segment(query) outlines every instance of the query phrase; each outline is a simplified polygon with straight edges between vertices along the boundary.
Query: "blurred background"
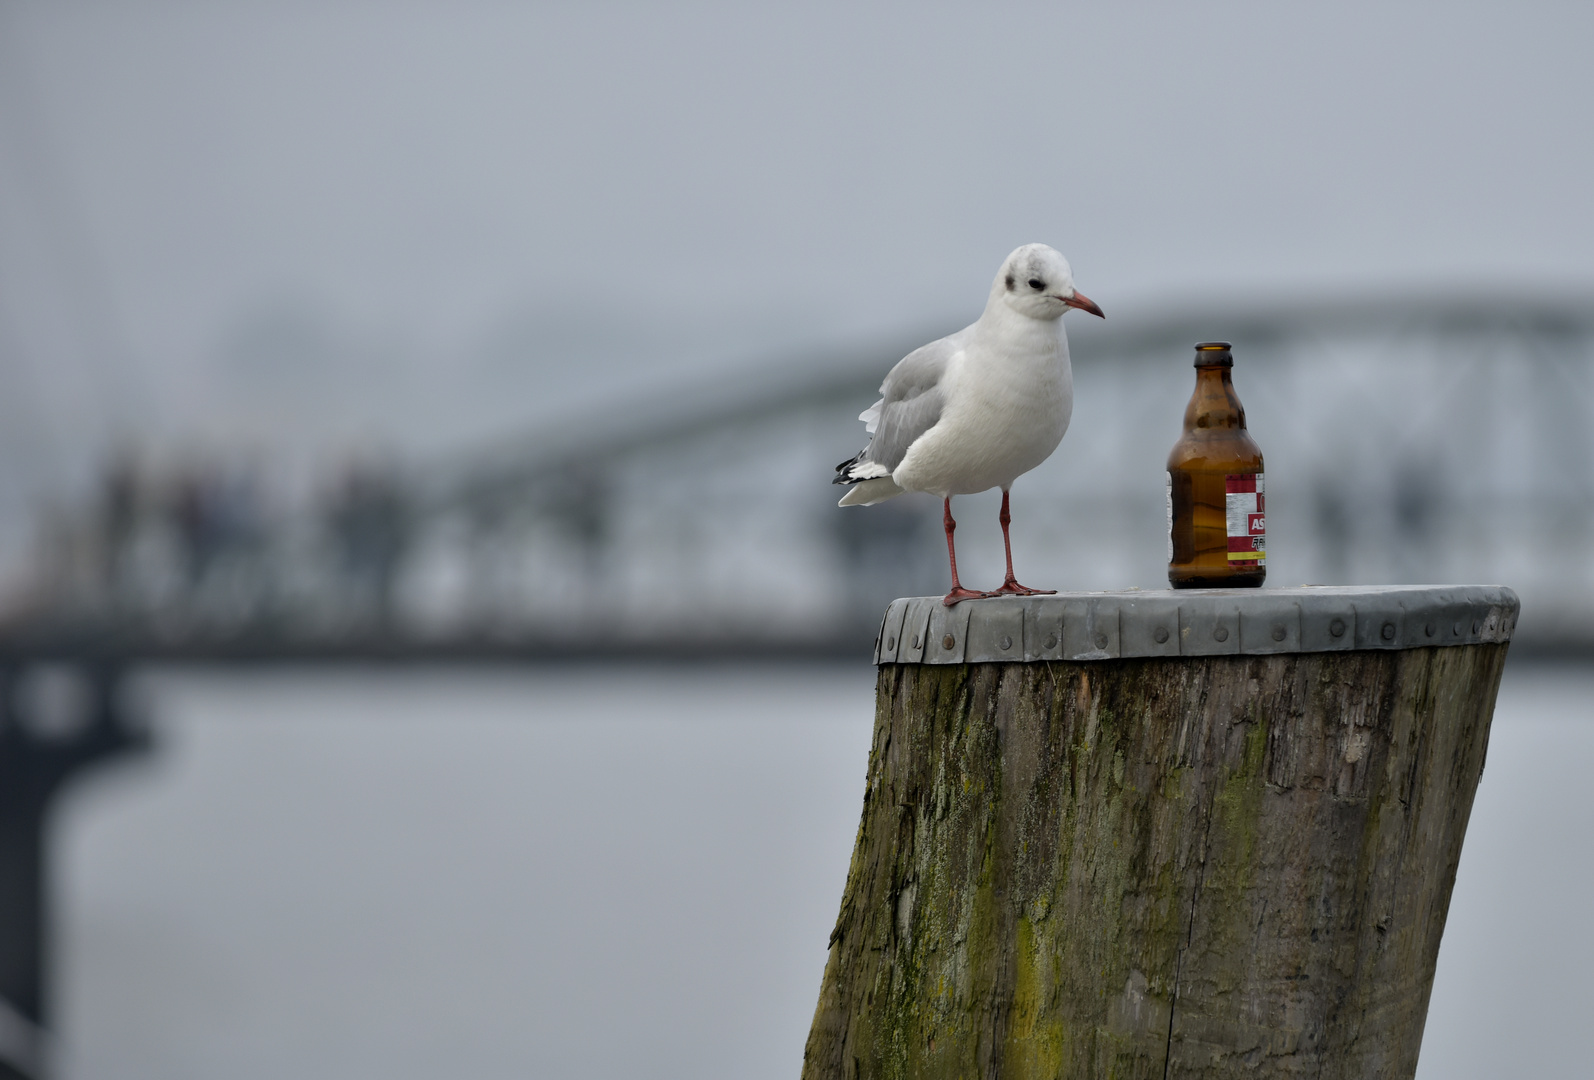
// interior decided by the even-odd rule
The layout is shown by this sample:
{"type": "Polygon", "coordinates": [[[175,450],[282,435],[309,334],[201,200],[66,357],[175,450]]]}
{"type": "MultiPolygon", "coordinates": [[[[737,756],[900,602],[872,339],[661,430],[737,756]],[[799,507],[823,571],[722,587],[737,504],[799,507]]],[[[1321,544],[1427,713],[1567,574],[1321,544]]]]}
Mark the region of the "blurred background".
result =
{"type": "MultiPolygon", "coordinates": [[[[946,588],[938,505],[923,495],[843,513],[829,474],[865,440],[857,416],[898,357],[975,319],[1006,252],[1030,240],[1059,247],[1107,321],[1068,321],[1076,374],[1075,422],[1057,455],[1014,487],[1014,556],[1023,581],[1066,590],[1164,586],[1162,465],[1192,386],[1191,343],[1233,340],[1236,385],[1269,464],[1270,583],[1504,582],[1524,605],[1442,953],[1419,1076],[1578,1075],[1594,940],[1574,904],[1594,875],[1572,857],[1594,816],[1572,764],[1594,743],[1585,708],[1594,682],[1594,141],[1586,134],[1594,13],[1572,4],[971,4],[0,3],[0,625],[8,719],[0,737],[0,854],[47,869],[42,954],[0,950],[0,984],[40,967],[46,979],[0,1007],[0,1068],[70,1077],[791,1076],[798,1070],[859,809],[873,705],[868,647],[885,601],[946,588]],[[126,762],[52,797],[90,764],[135,749],[126,762]]],[[[995,585],[1003,564],[994,498],[959,500],[964,580],[995,585]]],[[[28,912],[27,889],[0,887],[0,915],[28,912]]]]}

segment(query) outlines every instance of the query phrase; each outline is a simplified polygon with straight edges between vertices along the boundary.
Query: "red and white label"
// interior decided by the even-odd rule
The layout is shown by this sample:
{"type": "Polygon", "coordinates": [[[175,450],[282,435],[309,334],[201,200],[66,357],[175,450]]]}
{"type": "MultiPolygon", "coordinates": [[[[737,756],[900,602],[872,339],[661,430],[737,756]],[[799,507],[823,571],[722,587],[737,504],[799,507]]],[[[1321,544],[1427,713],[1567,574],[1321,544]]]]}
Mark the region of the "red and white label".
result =
{"type": "Polygon", "coordinates": [[[1230,474],[1225,477],[1226,528],[1228,544],[1228,559],[1231,566],[1245,568],[1265,565],[1265,512],[1264,473],[1253,474],[1230,474]]]}

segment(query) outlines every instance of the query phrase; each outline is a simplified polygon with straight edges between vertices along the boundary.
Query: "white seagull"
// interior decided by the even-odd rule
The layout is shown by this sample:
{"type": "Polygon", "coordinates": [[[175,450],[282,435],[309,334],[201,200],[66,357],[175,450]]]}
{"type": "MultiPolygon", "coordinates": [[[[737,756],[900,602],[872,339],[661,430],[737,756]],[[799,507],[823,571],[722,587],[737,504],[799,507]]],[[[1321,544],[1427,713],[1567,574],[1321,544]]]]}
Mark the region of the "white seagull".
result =
{"type": "Polygon", "coordinates": [[[1073,404],[1072,373],[1061,316],[1071,307],[1105,318],[1097,305],[1075,289],[1070,265],[1058,251],[1042,244],[1029,244],[1012,251],[996,274],[983,315],[966,329],[918,348],[895,365],[881,385],[881,399],[860,415],[872,437],[863,452],[838,466],[834,483],[851,486],[839,506],[872,505],[911,490],[942,496],[952,587],[943,602],[949,606],[965,599],[1053,592],[1020,586],[1014,576],[1009,535],[1009,490],[1015,479],[1051,456],[1068,428],[1073,404]],[[976,493],[999,486],[1003,493],[1000,516],[1008,565],[1004,584],[992,593],[965,589],[958,580],[950,505],[952,495],[976,493]]]}

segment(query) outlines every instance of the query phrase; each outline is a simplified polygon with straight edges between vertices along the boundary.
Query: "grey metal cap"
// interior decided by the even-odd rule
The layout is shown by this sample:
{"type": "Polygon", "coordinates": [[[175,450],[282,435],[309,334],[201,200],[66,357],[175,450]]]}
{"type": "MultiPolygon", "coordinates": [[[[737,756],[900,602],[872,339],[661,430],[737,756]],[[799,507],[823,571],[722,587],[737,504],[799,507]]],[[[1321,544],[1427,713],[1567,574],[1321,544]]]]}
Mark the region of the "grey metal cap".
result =
{"type": "Polygon", "coordinates": [[[939,597],[902,598],[888,606],[876,644],[875,663],[958,663],[1287,653],[1410,648],[1510,641],[1520,607],[1516,593],[1504,586],[1397,586],[1095,592],[972,600],[947,608],[939,597]]]}

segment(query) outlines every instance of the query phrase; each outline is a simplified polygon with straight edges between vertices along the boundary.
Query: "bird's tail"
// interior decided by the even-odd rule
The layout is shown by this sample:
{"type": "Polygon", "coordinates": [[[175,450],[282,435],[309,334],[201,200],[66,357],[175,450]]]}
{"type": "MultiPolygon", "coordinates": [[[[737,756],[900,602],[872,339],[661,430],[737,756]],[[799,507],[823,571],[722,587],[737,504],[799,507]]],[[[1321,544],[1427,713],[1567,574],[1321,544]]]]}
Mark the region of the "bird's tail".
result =
{"type": "Polygon", "coordinates": [[[839,502],[838,506],[872,505],[904,493],[904,489],[895,484],[889,475],[855,482],[839,502]]]}
{"type": "Polygon", "coordinates": [[[904,490],[892,481],[890,471],[881,463],[865,460],[867,448],[853,458],[838,465],[833,483],[848,485],[850,489],[839,502],[838,506],[870,505],[901,494],[904,490]]]}

